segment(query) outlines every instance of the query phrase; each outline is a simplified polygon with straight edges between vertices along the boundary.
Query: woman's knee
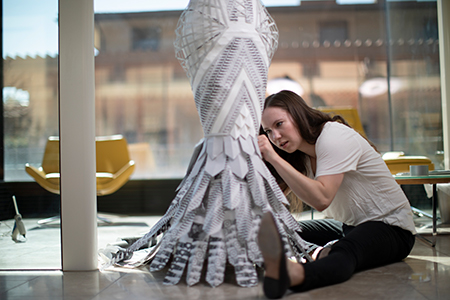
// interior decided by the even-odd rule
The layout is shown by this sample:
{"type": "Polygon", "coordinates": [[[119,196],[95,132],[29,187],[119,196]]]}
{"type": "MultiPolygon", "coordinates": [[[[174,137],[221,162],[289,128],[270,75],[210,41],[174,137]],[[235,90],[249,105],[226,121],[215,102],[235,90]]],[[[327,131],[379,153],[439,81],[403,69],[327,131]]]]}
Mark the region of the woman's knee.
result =
{"type": "Polygon", "coordinates": [[[312,220],[300,221],[299,224],[302,230],[299,234],[303,239],[307,241],[318,245],[323,246],[329,242],[336,239],[342,238],[343,234],[341,222],[329,219],[322,219],[318,220],[312,220]]]}

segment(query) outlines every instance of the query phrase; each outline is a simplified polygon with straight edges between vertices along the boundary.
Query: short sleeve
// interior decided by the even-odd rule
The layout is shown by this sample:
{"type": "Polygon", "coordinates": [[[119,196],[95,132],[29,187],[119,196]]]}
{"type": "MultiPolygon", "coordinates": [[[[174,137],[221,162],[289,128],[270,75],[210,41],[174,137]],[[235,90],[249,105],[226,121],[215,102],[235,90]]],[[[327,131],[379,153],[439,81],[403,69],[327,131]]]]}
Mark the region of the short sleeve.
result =
{"type": "Polygon", "coordinates": [[[323,129],[315,145],[317,161],[316,177],[343,173],[356,170],[360,157],[361,159],[362,151],[361,146],[359,142],[360,136],[358,133],[348,126],[335,122],[329,122],[324,125],[323,129]]]}

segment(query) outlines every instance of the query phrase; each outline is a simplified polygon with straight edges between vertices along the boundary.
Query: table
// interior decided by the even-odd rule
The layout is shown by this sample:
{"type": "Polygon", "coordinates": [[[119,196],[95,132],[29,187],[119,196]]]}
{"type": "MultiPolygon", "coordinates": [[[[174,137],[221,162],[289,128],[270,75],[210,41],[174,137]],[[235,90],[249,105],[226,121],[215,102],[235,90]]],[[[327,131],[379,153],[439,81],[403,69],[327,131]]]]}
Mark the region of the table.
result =
{"type": "Polygon", "coordinates": [[[436,185],[440,183],[450,183],[450,174],[446,173],[447,174],[433,174],[418,176],[413,176],[404,174],[398,175],[394,175],[395,180],[399,184],[432,184],[433,188],[432,203],[432,241],[429,241],[426,239],[431,245],[433,247],[435,246],[436,242],[437,228],[436,230],[437,214],[436,212],[437,208],[437,190],[436,185]]]}

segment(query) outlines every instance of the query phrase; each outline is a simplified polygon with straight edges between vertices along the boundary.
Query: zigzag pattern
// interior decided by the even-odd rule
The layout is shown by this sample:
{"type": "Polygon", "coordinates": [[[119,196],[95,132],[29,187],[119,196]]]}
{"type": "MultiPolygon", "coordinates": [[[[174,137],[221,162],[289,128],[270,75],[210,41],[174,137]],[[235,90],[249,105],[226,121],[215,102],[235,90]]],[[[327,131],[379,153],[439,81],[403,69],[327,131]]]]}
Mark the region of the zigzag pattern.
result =
{"type": "Polygon", "coordinates": [[[207,266],[206,281],[212,286],[217,286],[223,282],[226,263],[230,263],[234,268],[237,282],[239,286],[255,286],[259,281],[254,265],[262,267],[263,260],[257,244],[257,234],[262,214],[268,211],[272,212],[285,245],[285,252],[287,256],[295,255],[299,260],[315,247],[302,240],[295,232],[301,229],[287,209],[288,202],[262,160],[257,141],[263,102],[266,88],[268,67],[276,47],[278,34],[274,23],[259,0],[191,0],[189,6],[180,18],[176,44],[177,54],[190,79],[205,138],[196,146],[187,174],[180,185],[177,195],[166,213],[150,232],[116,257],[131,260],[133,253],[160,236],[160,241],[145,259],[134,262],[134,266],[150,262],[150,271],[159,271],[172,260],[164,282],[168,284],[177,284],[185,273],[187,285],[197,284],[201,278],[203,268],[207,266]]]}
{"type": "MultiPolygon", "coordinates": [[[[268,70],[257,49],[255,44],[249,39],[236,38],[224,49],[223,53],[218,59],[217,64],[213,66],[195,90],[195,99],[205,134],[214,134],[221,133],[230,134],[240,114],[244,116],[250,117],[254,120],[249,120],[249,134],[256,135],[257,131],[259,127],[262,107],[261,99],[264,99],[266,83],[266,75],[268,70]]],[[[239,134],[235,133],[233,138],[237,138],[239,134]]]]}

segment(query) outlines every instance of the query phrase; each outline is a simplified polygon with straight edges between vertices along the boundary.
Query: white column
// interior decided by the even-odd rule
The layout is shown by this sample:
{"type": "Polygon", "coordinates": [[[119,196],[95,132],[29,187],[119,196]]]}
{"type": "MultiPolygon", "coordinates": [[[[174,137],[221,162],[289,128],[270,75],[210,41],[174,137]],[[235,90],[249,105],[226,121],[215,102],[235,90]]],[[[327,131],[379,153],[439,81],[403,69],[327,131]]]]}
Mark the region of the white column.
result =
{"type": "Polygon", "coordinates": [[[97,270],[97,229],[96,180],[95,176],[96,168],[95,146],[94,59],[94,23],[93,0],[59,0],[59,73],[60,95],[59,99],[60,121],[60,148],[61,194],[61,221],[62,267],[64,271],[89,270],[97,270]]]}
{"type": "Polygon", "coordinates": [[[439,45],[440,59],[441,90],[442,104],[442,114],[444,157],[445,169],[450,170],[450,1],[446,0],[437,0],[438,16],[439,45]]]}

